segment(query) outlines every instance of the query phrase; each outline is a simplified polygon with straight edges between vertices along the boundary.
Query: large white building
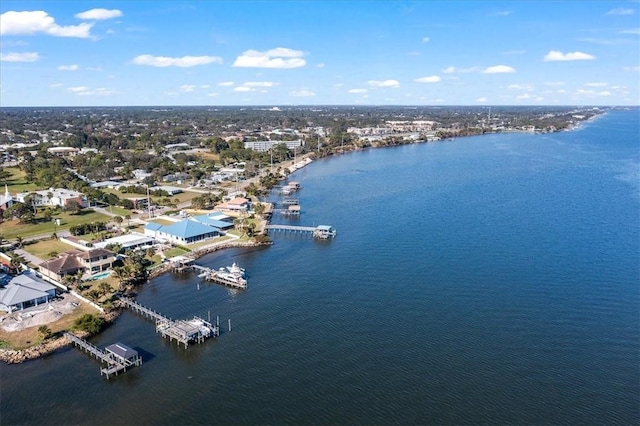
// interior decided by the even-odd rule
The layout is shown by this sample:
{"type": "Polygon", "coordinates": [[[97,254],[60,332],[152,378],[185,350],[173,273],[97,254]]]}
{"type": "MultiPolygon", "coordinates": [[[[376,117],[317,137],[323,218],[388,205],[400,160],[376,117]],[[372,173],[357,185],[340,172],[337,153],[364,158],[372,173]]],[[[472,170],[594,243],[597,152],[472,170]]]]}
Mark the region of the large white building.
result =
{"type": "Polygon", "coordinates": [[[251,149],[255,151],[262,152],[266,152],[270,150],[274,145],[282,144],[286,144],[288,149],[294,149],[305,145],[303,140],[287,141],[275,141],[265,140],[267,141],[262,141],[244,142],[245,149],[251,149]]]}

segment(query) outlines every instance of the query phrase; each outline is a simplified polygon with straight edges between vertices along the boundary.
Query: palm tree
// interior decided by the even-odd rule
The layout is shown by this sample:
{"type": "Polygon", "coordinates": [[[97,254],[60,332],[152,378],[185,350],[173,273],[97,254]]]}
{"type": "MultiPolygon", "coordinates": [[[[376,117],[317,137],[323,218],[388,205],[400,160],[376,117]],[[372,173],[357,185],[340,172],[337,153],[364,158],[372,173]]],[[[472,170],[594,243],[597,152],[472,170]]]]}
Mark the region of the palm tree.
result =
{"type": "Polygon", "coordinates": [[[24,240],[23,241],[23,237],[19,236],[17,237],[16,238],[16,247],[18,248],[22,248],[24,240]]]}

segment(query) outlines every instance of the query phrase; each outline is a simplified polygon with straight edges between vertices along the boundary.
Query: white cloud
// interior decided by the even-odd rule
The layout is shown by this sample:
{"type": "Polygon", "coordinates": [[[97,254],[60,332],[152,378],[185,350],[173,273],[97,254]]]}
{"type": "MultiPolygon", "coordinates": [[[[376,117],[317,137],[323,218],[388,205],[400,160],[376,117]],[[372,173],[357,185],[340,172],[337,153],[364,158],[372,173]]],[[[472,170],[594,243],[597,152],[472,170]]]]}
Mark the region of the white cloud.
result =
{"type": "Polygon", "coordinates": [[[476,102],[483,103],[487,102],[489,100],[485,97],[480,97],[476,99],[476,102]]]}
{"type": "Polygon", "coordinates": [[[458,73],[462,73],[475,72],[480,71],[480,68],[478,67],[460,68],[452,66],[443,69],[442,72],[446,74],[458,73]]]}
{"type": "Polygon", "coordinates": [[[367,89],[355,88],[357,89],[352,89],[348,90],[348,93],[356,94],[360,94],[367,93],[368,91],[367,89]]]}
{"type": "Polygon", "coordinates": [[[524,93],[526,94],[523,94],[516,96],[517,99],[524,100],[532,98],[532,96],[528,93],[524,93]]]}
{"type": "Polygon", "coordinates": [[[223,62],[222,58],[213,56],[187,56],[172,58],[173,57],[154,56],[147,54],[143,55],[140,55],[134,58],[132,62],[139,65],[145,65],[159,67],[168,67],[172,66],[183,67],[189,67],[209,64],[212,63],[221,63],[223,62]]]}
{"type": "Polygon", "coordinates": [[[264,52],[253,50],[247,50],[237,57],[233,64],[233,67],[262,68],[266,68],[289,69],[302,67],[306,65],[306,61],[302,59],[304,52],[287,48],[278,47],[264,52]]]}
{"type": "Polygon", "coordinates": [[[508,16],[512,13],[509,11],[499,11],[497,12],[491,13],[487,16],[508,16]]]}
{"type": "Polygon", "coordinates": [[[253,90],[252,88],[244,86],[238,86],[233,89],[233,91],[240,92],[249,92],[253,90]]]}
{"type": "Polygon", "coordinates": [[[497,66],[493,66],[489,67],[482,71],[483,73],[487,74],[508,73],[514,73],[516,70],[512,67],[505,65],[495,65],[497,66]]]}
{"type": "Polygon", "coordinates": [[[634,28],[636,29],[632,29],[620,31],[621,34],[625,34],[640,35],[640,28],[634,28]]]}
{"type": "Polygon", "coordinates": [[[424,43],[428,43],[430,40],[430,38],[428,37],[423,37],[422,42],[424,43]]]}
{"type": "Polygon", "coordinates": [[[319,63],[315,66],[318,68],[323,68],[325,67],[325,63],[319,63]]]}
{"type": "Polygon", "coordinates": [[[78,86],[74,87],[69,87],[68,90],[75,93],[88,91],[89,89],[88,87],[84,86],[78,86]]]}
{"type": "Polygon", "coordinates": [[[194,85],[181,85],[179,89],[183,92],[194,92],[196,88],[196,86],[194,85]]]}
{"type": "Polygon", "coordinates": [[[294,90],[289,92],[289,96],[294,97],[312,97],[316,95],[314,92],[306,89],[302,89],[300,90],[294,90]]]}
{"type": "Polygon", "coordinates": [[[534,89],[534,87],[532,85],[528,84],[512,84],[506,87],[510,90],[518,90],[533,91],[534,89]]]}
{"type": "Polygon", "coordinates": [[[212,97],[218,96],[220,94],[213,92],[208,94],[207,95],[207,96],[212,97]]]}
{"type": "Polygon", "coordinates": [[[61,87],[64,85],[61,83],[54,83],[56,84],[52,84],[47,87],[51,88],[56,88],[61,87]]]}
{"type": "Polygon", "coordinates": [[[441,81],[441,77],[440,77],[436,75],[431,75],[433,76],[427,76],[415,79],[414,81],[416,82],[425,83],[436,83],[441,81]]]}
{"type": "Polygon", "coordinates": [[[548,54],[544,56],[543,61],[565,61],[588,60],[592,60],[596,58],[589,54],[577,51],[575,52],[568,52],[565,54],[559,51],[555,51],[551,50],[548,54]]]}
{"type": "Polygon", "coordinates": [[[615,8],[610,10],[605,14],[608,15],[631,15],[635,13],[634,9],[620,8],[615,8]]]}
{"type": "Polygon", "coordinates": [[[117,9],[108,10],[100,8],[96,8],[84,12],[78,13],[75,16],[76,18],[86,20],[105,20],[123,16],[121,11],[117,9]]]}
{"type": "Polygon", "coordinates": [[[591,83],[586,83],[585,86],[590,87],[603,87],[608,86],[609,83],[605,82],[589,82],[591,83]]]}
{"type": "Polygon", "coordinates": [[[61,26],[55,23],[55,19],[43,11],[25,11],[21,12],[9,11],[0,15],[0,35],[29,35],[41,33],[59,37],[70,37],[87,38],[91,37],[90,33],[93,23],[82,23],[78,25],[65,26],[61,26]]]}
{"type": "Polygon", "coordinates": [[[526,53],[526,50],[511,50],[509,51],[504,51],[503,54],[506,55],[521,55],[526,53]]]}
{"type": "Polygon", "coordinates": [[[246,82],[242,84],[242,86],[247,87],[253,88],[256,87],[273,87],[277,85],[278,85],[278,83],[267,81],[264,81],[260,82],[246,82]]]}
{"type": "Polygon", "coordinates": [[[34,62],[39,60],[39,54],[36,52],[22,52],[20,53],[13,52],[9,53],[0,53],[0,61],[7,62],[34,62]]]}
{"type": "Polygon", "coordinates": [[[368,84],[373,87],[390,87],[395,88],[399,87],[400,83],[396,80],[387,80],[381,81],[375,80],[372,80],[368,81],[368,84]]]}
{"type": "Polygon", "coordinates": [[[627,72],[640,72],[640,66],[626,66],[628,67],[623,67],[623,70],[627,72]]]}
{"type": "Polygon", "coordinates": [[[224,81],[226,82],[222,82],[218,83],[218,86],[229,87],[229,86],[233,86],[235,83],[231,81],[224,81]]]}
{"type": "Polygon", "coordinates": [[[57,67],[58,70],[65,71],[75,71],[79,69],[79,67],[77,64],[73,64],[71,65],[62,65],[57,67]]]}
{"type": "Polygon", "coordinates": [[[544,84],[548,86],[562,86],[566,84],[565,82],[561,81],[557,81],[553,82],[545,82],[544,84]]]}

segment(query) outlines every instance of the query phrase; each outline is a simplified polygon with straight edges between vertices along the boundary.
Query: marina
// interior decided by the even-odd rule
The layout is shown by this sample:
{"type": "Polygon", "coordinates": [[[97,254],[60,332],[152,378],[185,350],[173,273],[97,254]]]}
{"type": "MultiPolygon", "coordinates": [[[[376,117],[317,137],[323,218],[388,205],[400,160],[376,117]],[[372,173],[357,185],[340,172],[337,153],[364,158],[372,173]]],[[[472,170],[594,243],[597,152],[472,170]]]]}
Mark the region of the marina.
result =
{"type": "Polygon", "coordinates": [[[117,375],[122,372],[126,372],[127,368],[134,366],[142,366],[142,360],[137,351],[124,344],[119,342],[108,346],[103,350],[87,341],[69,332],[64,332],[64,336],[76,347],[95,358],[107,366],[100,369],[101,375],[105,375],[108,380],[111,375],[117,375]]]}
{"type": "Polygon", "coordinates": [[[190,343],[203,343],[207,338],[214,337],[218,337],[220,333],[220,329],[218,324],[214,325],[208,321],[196,316],[189,320],[179,320],[175,321],[132,300],[121,298],[123,305],[141,316],[154,320],[156,324],[156,332],[161,334],[163,338],[167,338],[171,341],[175,341],[184,345],[186,349],[190,343]]]}

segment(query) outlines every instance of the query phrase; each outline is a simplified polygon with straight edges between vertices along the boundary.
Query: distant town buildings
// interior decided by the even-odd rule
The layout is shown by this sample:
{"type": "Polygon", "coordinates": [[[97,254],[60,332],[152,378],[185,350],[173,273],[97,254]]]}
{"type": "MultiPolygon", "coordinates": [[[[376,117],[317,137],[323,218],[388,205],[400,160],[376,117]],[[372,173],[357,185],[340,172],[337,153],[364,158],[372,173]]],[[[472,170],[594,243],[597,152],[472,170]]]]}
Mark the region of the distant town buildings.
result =
{"type": "Polygon", "coordinates": [[[270,150],[273,146],[281,144],[285,144],[288,149],[293,149],[304,146],[304,140],[286,141],[281,141],[265,140],[263,141],[244,142],[244,148],[249,149],[260,152],[266,152],[270,150]]]}

